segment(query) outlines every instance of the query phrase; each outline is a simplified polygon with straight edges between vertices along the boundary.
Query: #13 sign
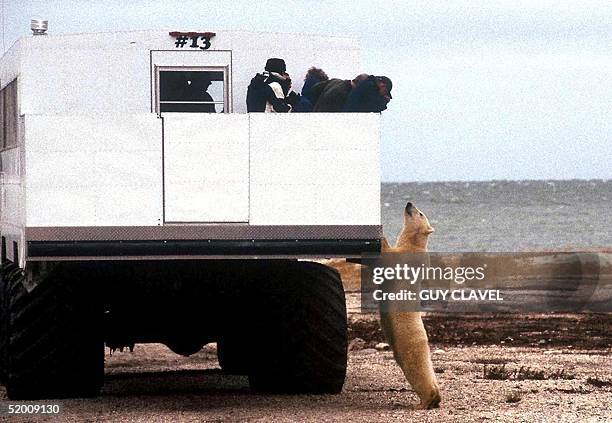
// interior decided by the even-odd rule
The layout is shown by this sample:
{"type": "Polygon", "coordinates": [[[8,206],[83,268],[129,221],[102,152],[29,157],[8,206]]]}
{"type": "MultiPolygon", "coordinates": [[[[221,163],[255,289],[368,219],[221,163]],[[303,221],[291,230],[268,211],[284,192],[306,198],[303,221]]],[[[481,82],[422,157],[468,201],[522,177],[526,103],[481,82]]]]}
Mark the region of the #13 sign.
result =
{"type": "Polygon", "coordinates": [[[195,48],[203,50],[208,50],[211,46],[210,39],[217,34],[210,32],[170,32],[169,35],[175,38],[175,48],[195,48]]]}

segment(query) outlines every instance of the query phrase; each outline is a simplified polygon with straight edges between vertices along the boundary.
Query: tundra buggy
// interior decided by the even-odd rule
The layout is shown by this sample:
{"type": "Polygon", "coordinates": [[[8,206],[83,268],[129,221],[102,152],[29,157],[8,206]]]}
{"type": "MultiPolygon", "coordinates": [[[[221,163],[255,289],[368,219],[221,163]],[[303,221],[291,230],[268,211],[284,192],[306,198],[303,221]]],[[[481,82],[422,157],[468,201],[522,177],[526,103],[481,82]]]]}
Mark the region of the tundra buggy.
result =
{"type": "Polygon", "coordinates": [[[161,31],[29,36],[18,40],[0,59],[0,216],[2,245],[0,283],[0,377],[11,400],[99,395],[104,380],[104,347],[119,348],[158,341],[185,357],[216,341],[220,365],[225,372],[247,375],[253,390],[296,393],[333,393],[341,391],[346,373],[347,325],[344,292],[338,272],[310,259],[355,256],[380,250],[381,228],[380,205],[379,114],[246,113],[246,90],[250,80],[270,57],[284,57],[298,92],[301,77],[311,65],[323,68],[329,75],[350,79],[361,72],[358,47],[353,39],[299,34],[161,31]],[[183,93],[180,83],[205,84],[209,96],[204,100],[183,93]]]}

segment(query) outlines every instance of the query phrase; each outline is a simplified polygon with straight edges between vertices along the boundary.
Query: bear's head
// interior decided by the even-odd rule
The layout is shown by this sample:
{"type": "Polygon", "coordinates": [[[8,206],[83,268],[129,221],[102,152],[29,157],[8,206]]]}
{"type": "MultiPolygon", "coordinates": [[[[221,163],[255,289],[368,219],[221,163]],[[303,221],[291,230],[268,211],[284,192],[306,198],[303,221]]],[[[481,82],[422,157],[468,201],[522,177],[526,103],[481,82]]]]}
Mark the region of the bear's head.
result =
{"type": "Polygon", "coordinates": [[[431,225],[426,215],[422,212],[410,202],[408,202],[404,210],[404,227],[403,231],[407,234],[411,234],[415,235],[419,234],[426,235],[426,236],[434,232],[434,228],[431,225]]]}

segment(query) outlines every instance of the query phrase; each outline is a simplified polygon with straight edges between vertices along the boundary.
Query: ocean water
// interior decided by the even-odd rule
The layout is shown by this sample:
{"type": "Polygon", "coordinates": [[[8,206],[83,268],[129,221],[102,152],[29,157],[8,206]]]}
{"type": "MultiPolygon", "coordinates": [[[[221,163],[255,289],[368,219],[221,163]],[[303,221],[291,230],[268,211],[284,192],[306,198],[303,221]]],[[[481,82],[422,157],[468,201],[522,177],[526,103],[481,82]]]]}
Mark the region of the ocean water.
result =
{"type": "Polygon", "coordinates": [[[467,182],[403,183],[385,183],[382,187],[382,218],[385,236],[393,243],[402,227],[404,206],[409,200],[427,215],[436,231],[430,236],[429,251],[451,252],[460,251],[503,251],[507,252],[565,248],[583,248],[612,247],[612,180],[569,180],[565,181],[501,181],[467,182]]]}

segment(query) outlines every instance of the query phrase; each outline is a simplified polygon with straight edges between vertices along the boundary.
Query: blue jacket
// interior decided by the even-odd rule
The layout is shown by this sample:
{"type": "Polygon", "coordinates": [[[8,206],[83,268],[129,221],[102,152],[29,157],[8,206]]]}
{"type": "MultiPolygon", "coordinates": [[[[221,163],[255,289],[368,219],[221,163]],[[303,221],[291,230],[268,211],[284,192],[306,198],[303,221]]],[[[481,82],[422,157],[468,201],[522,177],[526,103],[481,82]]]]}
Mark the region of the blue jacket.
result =
{"type": "Polygon", "coordinates": [[[299,102],[296,107],[294,111],[299,112],[312,112],[314,107],[311,90],[314,85],[321,81],[320,79],[311,76],[307,77],[302,88],[300,97],[299,102]]]}
{"type": "Polygon", "coordinates": [[[321,79],[314,77],[310,76],[305,79],[301,92],[302,96],[306,97],[308,101],[312,103],[313,101],[311,93],[312,87],[319,82],[321,82],[321,79]]]}

